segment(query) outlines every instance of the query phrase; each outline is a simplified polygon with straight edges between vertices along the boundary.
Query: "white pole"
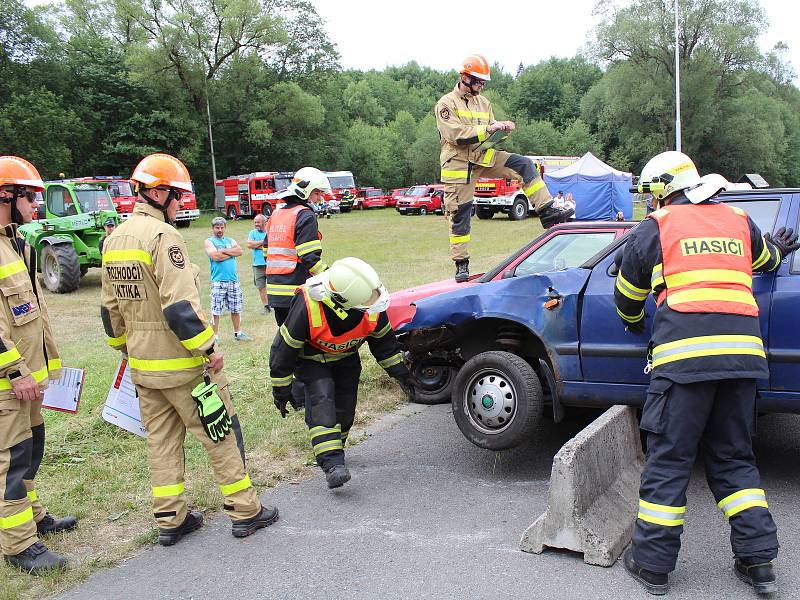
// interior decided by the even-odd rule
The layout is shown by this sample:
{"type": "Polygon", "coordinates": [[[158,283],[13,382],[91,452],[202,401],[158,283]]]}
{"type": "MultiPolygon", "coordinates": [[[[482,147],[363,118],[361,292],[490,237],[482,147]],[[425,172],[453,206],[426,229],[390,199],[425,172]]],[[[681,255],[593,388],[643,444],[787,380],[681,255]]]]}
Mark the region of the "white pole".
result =
{"type": "Polygon", "coordinates": [[[675,0],[674,4],[675,22],[675,143],[676,151],[681,152],[681,127],[680,104],[680,86],[679,43],[679,0],[675,0]]]}

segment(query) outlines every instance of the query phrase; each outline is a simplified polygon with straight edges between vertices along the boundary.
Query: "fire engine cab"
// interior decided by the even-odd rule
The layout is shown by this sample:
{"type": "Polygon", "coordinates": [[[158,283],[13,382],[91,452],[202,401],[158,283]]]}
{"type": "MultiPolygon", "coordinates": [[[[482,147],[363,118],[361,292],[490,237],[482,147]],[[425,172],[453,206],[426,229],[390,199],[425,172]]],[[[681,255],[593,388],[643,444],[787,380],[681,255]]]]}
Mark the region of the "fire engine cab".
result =
{"type": "MultiPolygon", "coordinates": [[[[513,179],[478,178],[475,187],[474,198],[475,214],[481,219],[491,219],[495,214],[500,212],[508,214],[510,220],[521,220],[534,213],[534,208],[522,191],[522,185],[520,181],[513,179]]],[[[580,157],[552,156],[528,156],[534,163],[539,173],[543,176],[545,171],[553,172],[574,163],[580,157]]]]}
{"type": "Polygon", "coordinates": [[[252,174],[236,175],[215,181],[215,208],[232,220],[245,216],[254,216],[259,213],[269,216],[283,200],[278,197],[279,192],[285,190],[291,182],[294,172],[257,172],[252,174]]]}

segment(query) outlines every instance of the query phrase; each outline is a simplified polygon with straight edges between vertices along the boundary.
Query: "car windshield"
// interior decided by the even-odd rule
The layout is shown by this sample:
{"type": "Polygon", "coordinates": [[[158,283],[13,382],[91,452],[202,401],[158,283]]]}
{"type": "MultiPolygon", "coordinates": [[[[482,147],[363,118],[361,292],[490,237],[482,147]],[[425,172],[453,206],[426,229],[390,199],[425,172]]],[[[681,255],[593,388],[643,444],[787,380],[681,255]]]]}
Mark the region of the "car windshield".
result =
{"type": "Polygon", "coordinates": [[[108,192],[103,187],[95,186],[76,186],[75,191],[76,196],[81,208],[81,212],[91,212],[101,210],[111,210],[112,206],[108,192]]]}
{"type": "Polygon", "coordinates": [[[579,266],[597,253],[614,240],[616,233],[609,231],[601,232],[573,232],[557,234],[548,240],[531,253],[527,258],[517,265],[514,275],[521,276],[579,266]]]}
{"type": "Polygon", "coordinates": [[[352,175],[348,175],[346,176],[328,176],[329,183],[332,189],[337,189],[350,188],[355,187],[354,179],[352,175]]]}
{"type": "Polygon", "coordinates": [[[405,195],[407,196],[416,197],[427,196],[427,186],[416,186],[408,189],[405,195]]]}
{"type": "Polygon", "coordinates": [[[109,191],[112,197],[116,198],[122,196],[133,196],[134,194],[131,183],[126,181],[124,182],[115,182],[109,184],[109,191]]]}

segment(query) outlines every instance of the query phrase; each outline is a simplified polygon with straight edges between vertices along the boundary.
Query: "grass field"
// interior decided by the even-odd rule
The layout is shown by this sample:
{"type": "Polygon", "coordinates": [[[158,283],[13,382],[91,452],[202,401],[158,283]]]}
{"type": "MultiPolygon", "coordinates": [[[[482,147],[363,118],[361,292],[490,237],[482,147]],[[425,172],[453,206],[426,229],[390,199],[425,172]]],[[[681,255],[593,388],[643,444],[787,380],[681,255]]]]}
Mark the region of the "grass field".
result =
{"type": "MultiPolygon", "coordinates": [[[[40,579],[24,575],[4,565],[0,567],[0,600],[42,597],[73,585],[100,567],[109,566],[156,540],[156,530],[152,521],[150,490],[143,440],[101,420],[101,411],[119,355],[107,347],[99,315],[100,269],[91,269],[76,293],[62,295],[46,294],[53,325],[65,365],[86,368],[86,384],[77,416],[46,411],[47,441],[45,457],[37,479],[38,495],[54,515],[74,514],[81,520],[77,531],[47,539],[47,545],[71,559],[69,571],[40,579]]],[[[282,420],[273,406],[267,381],[268,349],[276,330],[273,316],[260,315],[260,300],[251,280],[250,255],[244,244],[253,222],[246,220],[228,224],[227,235],[238,240],[247,253],[237,262],[245,296],[243,329],[253,337],[253,342],[234,342],[229,316],[222,317],[220,332],[228,376],[243,429],[251,477],[260,492],[281,480],[294,479],[314,472],[306,463],[312,458],[301,414],[294,413],[282,420]]],[[[395,210],[387,209],[338,215],[320,222],[326,262],[347,256],[357,256],[373,264],[390,291],[453,276],[454,267],[448,256],[447,227],[444,216],[400,216],[395,210]]],[[[512,223],[503,215],[488,221],[473,220],[471,271],[485,271],[541,232],[537,218],[512,223]]],[[[363,424],[404,401],[399,389],[366,354],[356,424],[363,424]]],[[[199,442],[187,438],[187,493],[192,505],[206,512],[219,510],[222,504],[199,442]]],[[[182,231],[192,260],[201,267],[204,307],[208,310],[208,262],[203,250],[203,240],[211,234],[209,215],[182,231]]]]}

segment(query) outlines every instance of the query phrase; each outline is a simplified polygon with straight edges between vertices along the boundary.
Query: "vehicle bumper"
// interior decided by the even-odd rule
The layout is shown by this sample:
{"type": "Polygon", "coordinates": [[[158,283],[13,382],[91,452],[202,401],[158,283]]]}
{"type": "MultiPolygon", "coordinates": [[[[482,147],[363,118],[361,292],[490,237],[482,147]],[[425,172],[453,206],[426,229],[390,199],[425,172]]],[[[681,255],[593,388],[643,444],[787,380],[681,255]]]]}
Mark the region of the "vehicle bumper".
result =
{"type": "Polygon", "coordinates": [[[192,210],[181,210],[177,212],[176,217],[176,221],[185,220],[193,220],[198,219],[200,214],[199,210],[196,209],[192,210]]]}

